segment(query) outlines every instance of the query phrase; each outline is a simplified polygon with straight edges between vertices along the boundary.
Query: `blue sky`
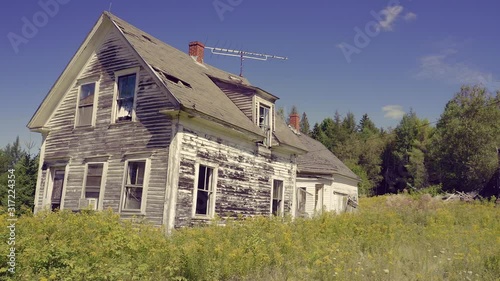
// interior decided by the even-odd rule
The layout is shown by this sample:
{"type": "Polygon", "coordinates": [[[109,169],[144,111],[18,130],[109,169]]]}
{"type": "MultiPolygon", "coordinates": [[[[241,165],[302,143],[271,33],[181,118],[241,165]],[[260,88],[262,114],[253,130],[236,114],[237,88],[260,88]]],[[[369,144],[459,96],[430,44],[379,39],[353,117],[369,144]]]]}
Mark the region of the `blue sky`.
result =
{"type": "MultiPolygon", "coordinates": [[[[255,85],[267,90],[280,97],[278,104],[288,110],[294,105],[307,113],[311,124],[332,116],[337,109],[342,115],[350,111],[359,119],[365,112],[381,127],[396,126],[402,114],[413,108],[419,116],[433,121],[439,117],[447,101],[466,83],[481,83],[493,91],[500,89],[500,66],[498,58],[500,47],[499,18],[500,2],[493,0],[466,1],[462,0],[419,1],[399,0],[321,1],[251,0],[115,1],[110,5],[112,13],[178,49],[187,50],[188,42],[198,40],[207,45],[289,57],[287,61],[245,61],[244,75],[255,85]]],[[[38,146],[41,139],[38,133],[30,133],[26,125],[49,90],[80,45],[102,12],[109,9],[110,1],[94,0],[43,0],[39,1],[9,1],[9,7],[0,11],[0,60],[2,64],[0,126],[0,147],[12,142],[18,134],[24,143],[31,140],[38,146]],[[37,31],[26,30],[25,23],[35,24],[37,31]]],[[[212,56],[206,53],[205,62],[233,73],[239,73],[238,58],[212,56]]]]}

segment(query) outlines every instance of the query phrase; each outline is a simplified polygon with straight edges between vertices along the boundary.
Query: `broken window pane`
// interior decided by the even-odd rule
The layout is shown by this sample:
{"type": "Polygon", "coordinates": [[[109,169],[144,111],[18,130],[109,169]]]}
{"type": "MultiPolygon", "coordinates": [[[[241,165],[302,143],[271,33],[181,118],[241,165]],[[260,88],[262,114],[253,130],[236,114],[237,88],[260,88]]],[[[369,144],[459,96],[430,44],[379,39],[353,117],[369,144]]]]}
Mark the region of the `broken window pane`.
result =
{"type": "Polygon", "coordinates": [[[212,180],[213,169],[206,166],[200,165],[198,173],[198,181],[197,188],[195,214],[200,215],[210,215],[210,209],[211,203],[213,199],[213,186],[214,184],[212,180]]]}
{"type": "Polygon", "coordinates": [[[141,206],[142,198],[142,191],[143,191],[142,187],[126,187],[125,194],[125,204],[124,209],[139,210],[140,210],[141,206]]]}
{"type": "Polygon", "coordinates": [[[136,73],[118,77],[118,85],[117,108],[117,121],[127,120],[131,120],[132,116],[134,101],[136,85],[136,73]]]}
{"type": "Polygon", "coordinates": [[[124,209],[133,210],[141,210],[142,201],[143,189],[145,170],[145,161],[135,161],[130,163],[129,161],[127,170],[124,200],[124,209]]]}

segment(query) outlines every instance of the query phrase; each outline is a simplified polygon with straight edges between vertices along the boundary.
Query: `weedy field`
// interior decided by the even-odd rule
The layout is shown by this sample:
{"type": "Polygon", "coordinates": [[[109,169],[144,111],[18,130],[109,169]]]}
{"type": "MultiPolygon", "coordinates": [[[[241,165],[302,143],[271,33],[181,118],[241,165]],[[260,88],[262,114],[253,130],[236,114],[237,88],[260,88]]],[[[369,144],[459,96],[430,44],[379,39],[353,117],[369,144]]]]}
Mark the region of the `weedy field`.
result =
{"type": "Polygon", "coordinates": [[[255,218],[226,222],[226,226],[211,226],[177,230],[169,238],[163,237],[162,230],[148,225],[120,221],[117,215],[107,211],[98,213],[84,212],[76,215],[66,211],[23,216],[16,223],[15,236],[16,270],[14,274],[7,271],[10,247],[7,243],[10,233],[6,214],[0,216],[0,238],[2,242],[0,262],[0,276],[2,280],[427,280],[500,280],[500,209],[489,202],[478,203],[442,202],[428,195],[412,196],[394,195],[361,199],[359,212],[352,214],[323,214],[311,219],[255,218]]]}

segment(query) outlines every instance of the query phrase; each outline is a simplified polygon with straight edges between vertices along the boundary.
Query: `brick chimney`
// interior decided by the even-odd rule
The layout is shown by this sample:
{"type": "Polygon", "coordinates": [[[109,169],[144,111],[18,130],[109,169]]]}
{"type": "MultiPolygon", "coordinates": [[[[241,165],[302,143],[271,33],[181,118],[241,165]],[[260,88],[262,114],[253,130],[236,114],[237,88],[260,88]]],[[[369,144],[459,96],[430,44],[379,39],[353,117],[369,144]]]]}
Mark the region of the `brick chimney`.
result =
{"type": "Polygon", "coordinates": [[[293,127],[296,131],[300,132],[300,118],[299,114],[293,113],[289,115],[289,125],[293,127]]]}
{"type": "Polygon", "coordinates": [[[204,44],[198,41],[194,41],[189,43],[189,55],[195,58],[199,63],[203,63],[204,55],[204,44]]]}

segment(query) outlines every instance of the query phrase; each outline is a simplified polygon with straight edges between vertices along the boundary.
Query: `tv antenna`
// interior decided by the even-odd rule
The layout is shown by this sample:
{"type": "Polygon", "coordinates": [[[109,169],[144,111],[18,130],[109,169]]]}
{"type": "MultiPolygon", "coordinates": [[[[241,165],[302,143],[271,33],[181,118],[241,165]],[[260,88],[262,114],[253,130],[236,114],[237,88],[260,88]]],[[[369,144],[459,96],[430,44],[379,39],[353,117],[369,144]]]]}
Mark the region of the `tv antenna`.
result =
{"type": "Polygon", "coordinates": [[[244,76],[243,75],[243,63],[244,59],[250,59],[257,60],[266,61],[269,59],[273,59],[286,60],[289,58],[273,55],[249,52],[240,50],[233,50],[229,49],[212,47],[207,47],[207,46],[204,48],[211,50],[211,53],[217,55],[230,56],[235,57],[239,57],[240,59],[240,77],[244,76]]]}

